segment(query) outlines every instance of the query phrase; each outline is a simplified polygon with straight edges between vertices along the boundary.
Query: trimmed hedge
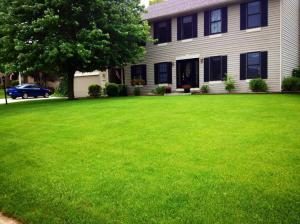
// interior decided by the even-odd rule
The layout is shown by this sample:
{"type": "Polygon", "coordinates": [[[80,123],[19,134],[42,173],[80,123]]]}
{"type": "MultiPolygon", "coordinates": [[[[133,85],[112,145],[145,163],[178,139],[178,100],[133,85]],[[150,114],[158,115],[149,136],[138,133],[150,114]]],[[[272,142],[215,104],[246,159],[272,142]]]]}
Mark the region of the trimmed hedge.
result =
{"type": "Polygon", "coordinates": [[[254,92],[267,92],[268,88],[266,81],[260,78],[258,79],[254,79],[250,81],[249,85],[250,89],[254,92]]]}
{"type": "Polygon", "coordinates": [[[101,86],[100,86],[96,84],[94,85],[90,85],[88,89],[88,92],[91,97],[96,97],[94,98],[101,96],[101,86]]]}
{"type": "Polygon", "coordinates": [[[300,78],[296,77],[291,77],[291,76],[289,77],[285,77],[283,81],[282,82],[282,87],[283,91],[300,91],[300,78]]]}

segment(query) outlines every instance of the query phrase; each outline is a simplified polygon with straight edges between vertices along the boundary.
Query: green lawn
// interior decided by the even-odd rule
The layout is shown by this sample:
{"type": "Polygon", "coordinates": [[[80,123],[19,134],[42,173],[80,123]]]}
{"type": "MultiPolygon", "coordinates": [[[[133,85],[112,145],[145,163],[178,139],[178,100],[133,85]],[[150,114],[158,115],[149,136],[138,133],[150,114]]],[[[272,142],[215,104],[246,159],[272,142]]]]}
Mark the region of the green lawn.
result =
{"type": "Polygon", "coordinates": [[[296,224],[300,222],[300,95],[270,95],[239,95],[156,97],[134,97],[110,99],[66,101],[62,100],[29,102],[20,104],[0,105],[1,122],[0,137],[0,211],[17,218],[27,224],[142,224],[178,224],[186,224],[284,223],[296,224]]]}
{"type": "Polygon", "coordinates": [[[4,94],[4,90],[0,88],[0,99],[4,98],[5,97],[4,94]]]}

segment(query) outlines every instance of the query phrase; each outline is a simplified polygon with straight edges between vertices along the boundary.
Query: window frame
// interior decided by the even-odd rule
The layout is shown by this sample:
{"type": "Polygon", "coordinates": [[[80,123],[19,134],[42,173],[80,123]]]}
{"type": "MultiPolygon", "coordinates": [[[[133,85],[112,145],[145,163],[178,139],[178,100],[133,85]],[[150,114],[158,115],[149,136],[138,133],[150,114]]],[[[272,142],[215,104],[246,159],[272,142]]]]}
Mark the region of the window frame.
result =
{"type": "Polygon", "coordinates": [[[223,64],[222,64],[223,62],[222,57],[224,56],[214,56],[209,58],[210,62],[210,65],[209,70],[210,68],[209,77],[209,81],[224,81],[222,77],[223,76],[222,72],[223,74],[223,64]],[[212,71],[213,63],[213,59],[219,59],[220,67],[220,75],[219,73],[220,79],[215,79],[211,78],[215,75],[211,74],[213,73],[212,71]]]}
{"type": "Polygon", "coordinates": [[[184,40],[196,38],[198,37],[198,13],[193,13],[195,14],[191,14],[177,17],[177,23],[177,30],[178,28],[178,24],[180,26],[180,34],[179,32],[180,37],[177,36],[177,40],[184,40]],[[185,36],[184,31],[185,24],[192,24],[190,25],[191,29],[191,35],[189,36],[185,36]],[[188,17],[191,17],[191,22],[189,23],[184,23],[184,19],[188,17]],[[180,19],[180,23],[178,21],[179,17],[180,19]]]}
{"type": "Polygon", "coordinates": [[[222,8],[218,8],[216,9],[210,10],[209,17],[209,34],[212,35],[223,33],[222,32],[223,21],[222,8]],[[220,12],[220,20],[214,21],[212,21],[212,12],[217,11],[219,10],[220,12]],[[221,23],[220,30],[219,32],[214,32],[213,34],[212,29],[212,24],[216,24],[214,23],[221,23]]]}
{"type": "Polygon", "coordinates": [[[246,79],[252,79],[261,78],[262,76],[262,57],[261,52],[257,51],[258,52],[250,52],[246,53],[246,79]],[[249,78],[248,76],[248,72],[249,66],[256,66],[258,65],[259,67],[260,74],[256,74],[258,75],[257,77],[253,77],[249,78]],[[252,64],[249,65],[248,61],[250,60],[248,59],[250,54],[257,54],[259,55],[259,59],[258,60],[259,64],[252,64]]]}
{"type": "Polygon", "coordinates": [[[171,19],[164,19],[166,20],[161,20],[153,23],[153,38],[158,40],[154,43],[157,44],[168,43],[172,41],[172,24],[171,19]],[[165,40],[163,40],[161,41],[159,37],[160,37],[161,33],[160,31],[159,24],[163,24],[161,23],[166,23],[166,27],[165,29],[166,33],[165,36],[165,40]]]}
{"type": "Polygon", "coordinates": [[[263,14],[262,9],[262,2],[259,0],[254,0],[256,1],[247,2],[246,7],[246,28],[249,29],[257,28],[262,27],[262,18],[263,14]],[[259,15],[260,20],[258,21],[260,21],[259,25],[255,26],[249,26],[249,17],[252,16],[256,16],[254,15],[259,15]],[[257,2],[259,3],[259,11],[260,12],[256,13],[249,14],[249,4],[257,2]]]}

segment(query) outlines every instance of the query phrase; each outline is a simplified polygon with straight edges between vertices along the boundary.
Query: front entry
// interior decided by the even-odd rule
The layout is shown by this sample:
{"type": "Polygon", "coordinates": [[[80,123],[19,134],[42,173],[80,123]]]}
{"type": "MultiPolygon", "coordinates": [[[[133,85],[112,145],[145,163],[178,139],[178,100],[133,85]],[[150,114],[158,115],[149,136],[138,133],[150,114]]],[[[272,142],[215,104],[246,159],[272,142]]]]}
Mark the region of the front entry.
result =
{"type": "Polygon", "coordinates": [[[197,58],[195,59],[178,60],[176,63],[177,71],[177,88],[182,88],[186,85],[188,85],[192,88],[199,88],[199,59],[197,58]]]}

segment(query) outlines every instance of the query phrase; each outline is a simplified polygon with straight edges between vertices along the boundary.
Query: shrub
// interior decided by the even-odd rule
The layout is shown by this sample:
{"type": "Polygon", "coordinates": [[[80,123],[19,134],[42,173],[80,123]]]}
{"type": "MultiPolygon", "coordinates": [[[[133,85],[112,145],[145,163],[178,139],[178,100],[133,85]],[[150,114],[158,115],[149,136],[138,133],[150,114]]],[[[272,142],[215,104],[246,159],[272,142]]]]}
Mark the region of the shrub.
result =
{"type": "Polygon", "coordinates": [[[294,77],[300,78],[300,65],[299,67],[293,70],[292,75],[294,77]]]}
{"type": "Polygon", "coordinates": [[[157,95],[164,95],[166,92],[166,87],[162,86],[163,87],[158,87],[153,90],[152,92],[157,95]]]}
{"type": "Polygon", "coordinates": [[[227,90],[230,94],[235,88],[235,82],[233,78],[231,77],[233,76],[228,75],[226,76],[225,85],[225,90],[227,90]]]}
{"type": "Polygon", "coordinates": [[[128,89],[126,85],[121,85],[117,86],[119,87],[119,96],[128,96],[128,89]]]}
{"type": "Polygon", "coordinates": [[[282,82],[282,89],[285,91],[300,91],[300,78],[296,77],[291,77],[292,76],[288,77],[285,77],[283,81],[282,82]]]}
{"type": "Polygon", "coordinates": [[[59,96],[67,96],[68,94],[68,85],[67,78],[65,75],[60,81],[58,88],[56,89],[54,95],[59,96]]]}
{"type": "Polygon", "coordinates": [[[172,93],[172,87],[171,86],[167,86],[166,88],[165,86],[165,93],[169,94],[172,93]]]}
{"type": "Polygon", "coordinates": [[[11,82],[11,86],[15,86],[19,85],[19,81],[17,80],[12,80],[11,82]]]}
{"type": "Polygon", "coordinates": [[[209,85],[202,85],[201,89],[200,89],[202,93],[208,93],[209,91],[209,85]]]}
{"type": "Polygon", "coordinates": [[[259,78],[260,79],[254,79],[250,81],[249,85],[250,89],[254,92],[266,92],[268,89],[267,83],[263,79],[259,78]]]}
{"type": "Polygon", "coordinates": [[[141,94],[141,89],[139,87],[135,87],[133,92],[134,96],[140,96],[141,94]]]}
{"type": "Polygon", "coordinates": [[[88,89],[88,92],[91,97],[96,97],[94,98],[101,96],[101,87],[99,85],[95,84],[96,85],[90,85],[88,89]]]}
{"type": "Polygon", "coordinates": [[[107,85],[106,83],[106,94],[111,97],[114,97],[119,96],[119,88],[117,84],[112,83],[108,83],[107,85]]]}

